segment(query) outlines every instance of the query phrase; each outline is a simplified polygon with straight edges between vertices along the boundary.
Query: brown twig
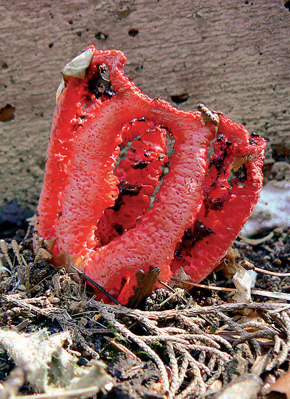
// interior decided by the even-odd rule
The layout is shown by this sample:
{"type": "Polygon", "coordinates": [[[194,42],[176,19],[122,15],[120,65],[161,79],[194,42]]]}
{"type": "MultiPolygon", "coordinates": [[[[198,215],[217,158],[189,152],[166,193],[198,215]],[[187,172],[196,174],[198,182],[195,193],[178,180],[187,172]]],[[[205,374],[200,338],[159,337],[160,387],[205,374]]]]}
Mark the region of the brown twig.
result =
{"type": "Polygon", "coordinates": [[[168,399],[173,399],[179,386],[179,371],[178,362],[176,358],[174,348],[172,343],[168,342],[166,346],[171,368],[172,377],[169,390],[168,399]]]}
{"type": "Polygon", "coordinates": [[[195,287],[204,289],[208,289],[218,291],[230,292],[237,291],[237,289],[233,288],[222,287],[212,286],[201,284],[190,282],[191,281],[182,280],[171,277],[171,280],[177,282],[195,287]]]}
{"type": "Polygon", "coordinates": [[[274,276],[283,277],[289,277],[290,275],[290,273],[284,273],[274,272],[263,269],[257,267],[253,267],[253,270],[256,272],[262,273],[274,276]]]}

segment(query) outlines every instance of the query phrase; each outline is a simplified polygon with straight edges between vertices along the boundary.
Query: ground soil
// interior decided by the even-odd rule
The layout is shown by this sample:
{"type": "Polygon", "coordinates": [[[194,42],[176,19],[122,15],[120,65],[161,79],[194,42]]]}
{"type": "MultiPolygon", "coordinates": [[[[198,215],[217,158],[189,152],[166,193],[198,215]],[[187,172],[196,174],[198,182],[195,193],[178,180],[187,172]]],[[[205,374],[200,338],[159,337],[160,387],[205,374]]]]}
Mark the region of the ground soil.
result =
{"type": "MultiPolygon", "coordinates": [[[[98,398],[159,398],[164,397],[161,387],[160,366],[154,357],[141,348],[138,339],[157,334],[155,343],[150,344],[172,378],[172,360],[165,344],[167,340],[161,335],[171,331],[176,335],[177,331],[187,334],[195,334],[195,339],[188,341],[187,351],[201,368],[211,364],[210,373],[201,375],[207,390],[200,396],[195,388],[188,397],[200,397],[213,391],[218,395],[221,389],[253,372],[259,358],[268,354],[271,359],[265,367],[256,372],[262,383],[260,398],[273,398],[273,393],[265,394],[267,381],[278,378],[288,370],[290,357],[289,348],[281,361],[277,360],[281,355],[280,350],[273,355],[273,345],[277,336],[288,344],[290,331],[280,313],[289,300],[290,282],[289,266],[290,262],[290,230],[276,229],[251,240],[238,238],[223,265],[228,270],[222,269],[211,274],[200,286],[196,286],[187,292],[178,287],[159,289],[134,309],[117,310],[118,306],[93,302],[91,289],[73,281],[64,269],[57,270],[45,260],[45,251],[37,259],[33,253],[31,236],[23,238],[24,231],[18,230],[12,237],[1,244],[1,264],[11,271],[1,270],[0,294],[1,310],[0,327],[28,333],[47,328],[50,335],[69,329],[73,338],[72,350],[79,353],[79,365],[88,365],[95,358],[100,358],[105,364],[114,384],[111,391],[98,393],[98,398]],[[252,302],[240,305],[233,298],[233,282],[229,264],[241,264],[248,269],[258,268],[254,290],[261,292],[252,296],[252,302]],[[214,339],[219,335],[220,343],[220,362],[215,365],[216,359],[212,353],[206,353],[201,349],[200,334],[204,334],[203,339],[214,339]],[[114,320],[107,317],[102,306],[107,306],[106,310],[114,313],[114,320]],[[281,293],[280,299],[271,296],[275,292],[281,293]],[[29,268],[29,275],[25,274],[25,267],[29,268]],[[222,356],[230,356],[227,361],[222,356]],[[190,349],[194,341],[194,350],[190,349]],[[273,316],[273,309],[278,311],[273,316]],[[275,334],[268,331],[275,329],[275,334]]],[[[6,381],[16,364],[2,350],[0,358],[0,381],[6,381]]],[[[190,386],[195,373],[193,369],[188,368],[177,394],[190,386]]],[[[34,393],[27,381],[21,388],[19,394],[34,393]]],[[[283,394],[277,392],[275,398],[284,398],[283,394]]],[[[208,351],[212,350],[210,342],[206,344],[208,351]]],[[[180,354],[176,359],[180,368],[180,354]]],[[[178,355],[178,345],[174,350],[178,355]]]]}

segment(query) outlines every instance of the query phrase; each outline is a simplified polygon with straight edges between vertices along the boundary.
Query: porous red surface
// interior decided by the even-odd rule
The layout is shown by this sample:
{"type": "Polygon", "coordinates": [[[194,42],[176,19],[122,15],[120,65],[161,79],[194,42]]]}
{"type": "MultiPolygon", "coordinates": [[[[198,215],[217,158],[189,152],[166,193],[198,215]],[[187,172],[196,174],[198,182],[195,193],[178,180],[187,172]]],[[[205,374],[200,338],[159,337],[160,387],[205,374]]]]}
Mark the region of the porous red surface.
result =
{"type": "Polygon", "coordinates": [[[121,51],[97,51],[91,46],[93,57],[84,79],[74,78],[67,79],[65,88],[59,99],[55,113],[47,159],[45,180],[39,203],[36,229],[39,236],[45,239],[56,239],[52,250],[55,265],[61,265],[64,261],[77,266],[123,304],[127,303],[137,285],[136,273],[141,270],[147,273],[152,266],[160,269],[159,279],[167,283],[172,274],[183,268],[192,281],[200,281],[213,270],[225,254],[244,223],[250,215],[257,200],[262,186],[262,175],[261,171],[265,141],[257,136],[253,137],[241,126],[220,115],[219,128],[199,112],[184,112],[159,99],[151,99],[142,93],[124,74],[122,70],[126,58],[121,51]],[[99,66],[104,64],[109,68],[110,88],[101,94],[98,89],[99,66]],[[243,174],[230,179],[230,170],[236,159],[241,160],[243,174]],[[169,136],[174,137],[174,152],[169,161],[166,143],[169,136]],[[215,138],[215,154],[208,161],[207,154],[210,143],[215,138]],[[127,156],[117,164],[120,149],[129,144],[127,156]],[[162,170],[166,165],[170,171],[165,175],[162,170]]]}

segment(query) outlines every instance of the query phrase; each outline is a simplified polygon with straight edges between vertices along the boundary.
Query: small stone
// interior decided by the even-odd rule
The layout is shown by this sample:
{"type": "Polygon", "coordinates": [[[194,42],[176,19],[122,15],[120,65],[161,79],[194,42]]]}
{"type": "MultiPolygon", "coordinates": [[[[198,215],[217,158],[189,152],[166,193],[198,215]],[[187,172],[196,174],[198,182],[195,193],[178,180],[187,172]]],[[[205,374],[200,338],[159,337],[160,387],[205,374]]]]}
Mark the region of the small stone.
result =
{"type": "Polygon", "coordinates": [[[11,310],[7,310],[6,315],[8,316],[6,317],[12,318],[14,316],[14,312],[11,310]]]}
{"type": "Polygon", "coordinates": [[[22,285],[22,284],[18,286],[18,290],[21,291],[26,291],[26,289],[25,285],[22,285]]]}
{"type": "Polygon", "coordinates": [[[280,283],[281,282],[281,278],[277,276],[271,276],[271,281],[274,282],[280,283]]]}
{"type": "Polygon", "coordinates": [[[222,385],[223,386],[221,381],[220,380],[216,380],[209,386],[209,390],[212,391],[218,391],[222,389],[222,385]]]}
{"type": "Polygon", "coordinates": [[[276,228],[272,231],[277,235],[282,235],[283,233],[283,229],[279,227],[276,228]]]}
{"type": "Polygon", "coordinates": [[[60,304],[60,298],[54,297],[49,297],[48,299],[50,303],[55,305],[60,304]]]}
{"type": "Polygon", "coordinates": [[[263,260],[267,261],[271,261],[271,256],[267,255],[263,257],[263,260]]]}

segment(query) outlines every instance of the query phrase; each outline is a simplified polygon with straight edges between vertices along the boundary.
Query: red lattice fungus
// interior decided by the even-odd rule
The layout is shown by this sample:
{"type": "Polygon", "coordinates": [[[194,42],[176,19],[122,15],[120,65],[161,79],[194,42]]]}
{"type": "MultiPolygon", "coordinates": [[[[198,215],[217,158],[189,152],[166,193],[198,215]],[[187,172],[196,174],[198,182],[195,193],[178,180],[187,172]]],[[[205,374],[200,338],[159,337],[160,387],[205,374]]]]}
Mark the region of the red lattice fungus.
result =
{"type": "Polygon", "coordinates": [[[92,46],[63,69],[64,80],[58,91],[56,108],[48,153],[44,185],[39,202],[36,229],[38,236],[44,239],[52,254],[54,265],[74,265],[83,271],[121,303],[126,304],[138,285],[137,276],[140,271],[148,273],[151,268],[158,268],[160,279],[167,283],[172,275],[183,269],[191,281],[199,282],[213,270],[224,256],[257,202],[262,185],[262,166],[264,155],[265,139],[249,134],[244,127],[231,121],[221,114],[212,113],[203,106],[197,112],[184,112],[159,99],[151,99],[142,93],[124,74],[122,70],[126,58],[121,51],[98,51],[92,46]],[[214,139],[214,154],[207,160],[208,147],[214,139]]]}

